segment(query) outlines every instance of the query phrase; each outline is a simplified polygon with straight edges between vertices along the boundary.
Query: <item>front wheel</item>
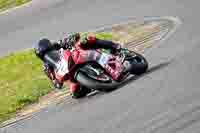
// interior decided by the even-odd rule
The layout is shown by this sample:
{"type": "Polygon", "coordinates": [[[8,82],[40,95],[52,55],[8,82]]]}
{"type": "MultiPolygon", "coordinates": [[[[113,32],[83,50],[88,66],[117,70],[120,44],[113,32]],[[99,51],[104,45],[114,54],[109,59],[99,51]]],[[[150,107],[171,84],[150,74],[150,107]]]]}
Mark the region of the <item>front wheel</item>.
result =
{"type": "Polygon", "coordinates": [[[141,54],[137,53],[134,52],[134,56],[131,57],[126,60],[127,61],[130,63],[130,73],[136,75],[140,75],[146,72],[148,68],[148,63],[146,59],[141,54]]]}

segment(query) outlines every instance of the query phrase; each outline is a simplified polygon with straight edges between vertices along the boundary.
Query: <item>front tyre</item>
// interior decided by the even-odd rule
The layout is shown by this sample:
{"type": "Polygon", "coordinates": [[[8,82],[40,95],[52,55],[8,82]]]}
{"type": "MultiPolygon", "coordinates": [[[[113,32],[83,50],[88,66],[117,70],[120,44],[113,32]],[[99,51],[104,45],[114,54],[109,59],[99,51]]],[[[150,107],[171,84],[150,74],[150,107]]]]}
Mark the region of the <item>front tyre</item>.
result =
{"type": "Polygon", "coordinates": [[[135,56],[132,56],[134,57],[128,59],[127,62],[128,60],[131,66],[130,73],[136,75],[140,75],[146,72],[148,68],[148,63],[146,59],[141,54],[137,53],[134,52],[135,56]]]}

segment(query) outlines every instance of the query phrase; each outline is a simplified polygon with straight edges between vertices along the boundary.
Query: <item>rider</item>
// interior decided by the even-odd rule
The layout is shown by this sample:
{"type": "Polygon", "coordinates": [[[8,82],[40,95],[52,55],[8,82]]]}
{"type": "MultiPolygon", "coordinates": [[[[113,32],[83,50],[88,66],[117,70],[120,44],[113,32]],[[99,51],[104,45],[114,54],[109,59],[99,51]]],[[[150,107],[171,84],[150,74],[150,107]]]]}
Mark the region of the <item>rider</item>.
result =
{"type": "MultiPolygon", "coordinates": [[[[111,41],[107,40],[97,39],[94,34],[89,34],[83,37],[80,36],[80,33],[71,33],[73,34],[69,34],[69,36],[58,42],[52,42],[48,39],[44,38],[44,39],[39,40],[38,44],[34,47],[36,55],[44,62],[44,71],[51,80],[53,81],[55,88],[61,89],[63,85],[63,81],[60,81],[56,80],[53,68],[44,58],[45,53],[48,51],[59,50],[60,48],[67,49],[68,46],[71,46],[76,48],[77,49],[81,48],[84,49],[97,49],[99,48],[110,49],[112,54],[118,53],[119,50],[120,52],[121,47],[120,45],[111,41]]],[[[70,81],[70,90],[73,97],[77,97],[78,99],[78,93],[79,93],[81,88],[79,84],[73,81],[70,81]]],[[[88,94],[90,92],[89,88],[88,90],[88,94]]]]}

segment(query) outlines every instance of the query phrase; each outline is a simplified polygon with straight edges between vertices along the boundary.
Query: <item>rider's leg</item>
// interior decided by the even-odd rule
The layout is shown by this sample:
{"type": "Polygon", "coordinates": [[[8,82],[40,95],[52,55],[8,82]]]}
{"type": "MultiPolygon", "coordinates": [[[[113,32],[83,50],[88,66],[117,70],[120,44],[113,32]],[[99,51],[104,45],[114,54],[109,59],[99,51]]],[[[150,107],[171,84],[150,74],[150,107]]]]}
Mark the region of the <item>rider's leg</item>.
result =
{"type": "Polygon", "coordinates": [[[57,80],[55,75],[54,68],[47,63],[44,63],[43,70],[48,77],[52,82],[55,88],[58,89],[62,89],[63,85],[63,82],[57,80]]]}
{"type": "Polygon", "coordinates": [[[54,67],[52,67],[47,63],[44,62],[43,69],[43,70],[45,73],[49,78],[49,79],[54,80],[55,78],[55,74],[53,68],[54,67]]]}

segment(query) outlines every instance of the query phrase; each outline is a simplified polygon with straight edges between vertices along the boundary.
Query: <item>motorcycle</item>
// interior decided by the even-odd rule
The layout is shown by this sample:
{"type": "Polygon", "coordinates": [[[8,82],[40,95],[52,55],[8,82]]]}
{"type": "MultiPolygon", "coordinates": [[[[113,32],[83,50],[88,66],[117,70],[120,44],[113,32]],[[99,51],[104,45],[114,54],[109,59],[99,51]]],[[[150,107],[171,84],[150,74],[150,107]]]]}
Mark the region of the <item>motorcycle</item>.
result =
{"type": "MultiPolygon", "coordinates": [[[[111,54],[110,50],[100,49],[91,49],[87,50],[83,49],[74,49],[70,48],[66,50],[62,49],[58,51],[53,51],[45,53],[45,57],[54,67],[54,71],[56,78],[60,81],[64,81],[69,80],[77,82],[83,87],[95,90],[104,91],[109,91],[115,89],[123,81],[130,75],[138,75],[142,74],[146,72],[148,68],[148,63],[146,59],[140,54],[129,50],[124,48],[116,55],[111,54]]],[[[82,94],[85,95],[87,94],[82,94]]]]}

